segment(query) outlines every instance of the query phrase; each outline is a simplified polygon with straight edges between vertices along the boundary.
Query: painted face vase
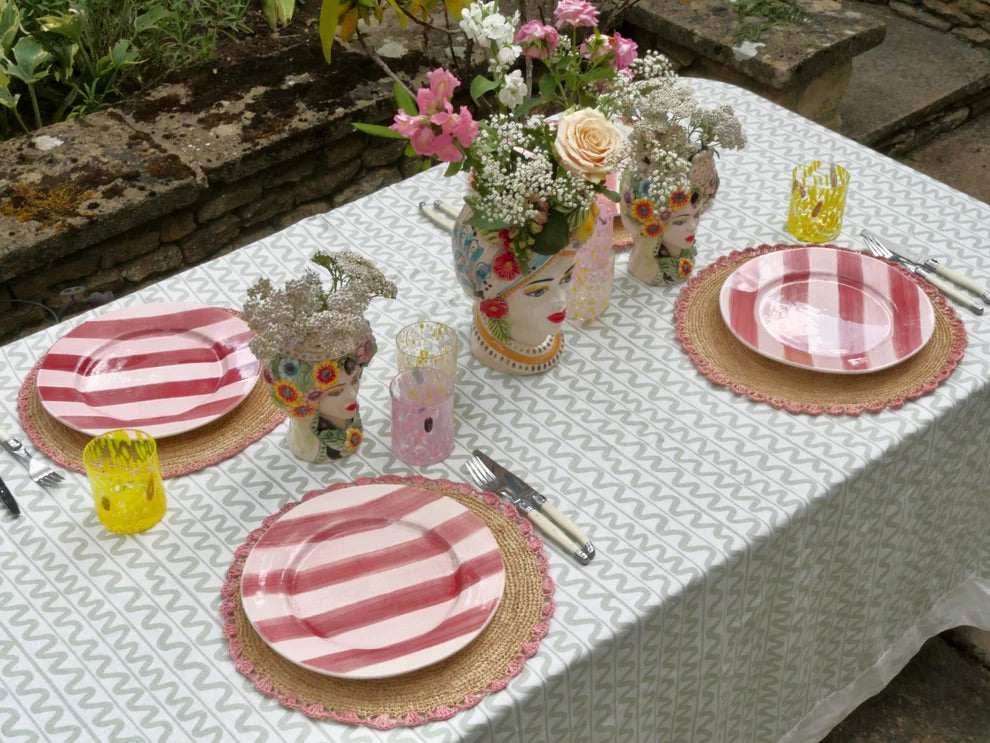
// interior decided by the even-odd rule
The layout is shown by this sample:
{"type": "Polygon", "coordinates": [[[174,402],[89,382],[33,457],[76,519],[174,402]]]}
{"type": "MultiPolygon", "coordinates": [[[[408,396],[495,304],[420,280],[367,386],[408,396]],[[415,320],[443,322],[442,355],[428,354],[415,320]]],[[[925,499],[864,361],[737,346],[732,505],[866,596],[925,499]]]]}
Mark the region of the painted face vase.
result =
{"type": "Polygon", "coordinates": [[[454,266],[461,287],[473,302],[470,342],[473,355],[491,369],[517,375],[531,375],[545,372],[557,364],[563,347],[563,330],[567,301],[566,289],[574,271],[576,252],[571,244],[548,256],[527,250],[523,266],[513,250],[498,239],[490,239],[468,224],[470,209],[466,206],[456,220],[452,235],[454,266]]]}
{"type": "Polygon", "coordinates": [[[288,444],[291,451],[302,460],[318,463],[341,458],[354,452],[362,442],[363,431],[358,402],[358,393],[363,370],[378,348],[369,325],[366,338],[350,353],[342,357],[329,358],[317,348],[295,347],[291,355],[278,355],[263,365],[263,377],[270,386],[273,400],[289,414],[288,444]]]}

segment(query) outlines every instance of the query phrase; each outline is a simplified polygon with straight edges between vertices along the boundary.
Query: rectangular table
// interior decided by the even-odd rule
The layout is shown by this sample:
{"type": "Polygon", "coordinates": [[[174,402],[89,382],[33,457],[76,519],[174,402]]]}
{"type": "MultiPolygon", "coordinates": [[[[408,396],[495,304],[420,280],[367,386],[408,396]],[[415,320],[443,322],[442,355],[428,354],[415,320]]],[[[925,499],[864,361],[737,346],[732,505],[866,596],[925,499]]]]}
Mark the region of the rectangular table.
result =
{"type": "MultiPolygon", "coordinates": [[[[471,357],[467,342],[470,305],[453,278],[449,236],[418,214],[418,201],[437,198],[458,204],[464,185],[434,169],[118,300],[117,305],[170,300],[239,307],[250,284],[263,275],[278,283],[301,272],[316,249],[352,248],[372,258],[399,286],[398,300],[374,300],[368,314],[382,349],[365,372],[360,398],[366,436],[357,454],[335,463],[308,466],[288,453],[282,426],[230,460],[166,482],[168,509],[163,522],[144,534],[122,538],[105,532],[96,519],[85,477],[72,472],[62,488],[44,491],[9,457],[0,452],[0,473],[22,503],[21,519],[0,518],[0,725],[4,740],[389,741],[814,741],[893,676],[929,636],[960,623],[990,628],[990,460],[984,447],[990,410],[990,320],[960,311],[969,342],[957,370],[933,392],[896,410],[855,416],[793,415],[713,385],[696,370],[674,336],[673,308],[679,289],[646,286],[629,277],[620,257],[611,305],[599,321],[586,326],[567,323],[563,361],[546,375],[518,379],[492,372],[471,357]],[[220,627],[220,590],[235,549],[268,515],[313,489],[370,475],[411,473],[464,481],[463,464],[474,446],[515,465],[591,533],[600,555],[586,568],[547,545],[557,604],[548,635],[509,687],[447,721],[383,732],[310,719],[262,695],[234,668],[220,627]],[[426,317],[455,326],[461,339],[455,451],[444,463],[414,470],[390,456],[388,382],[394,369],[393,335],[406,323],[426,317]]],[[[784,230],[791,167],[813,155],[842,162],[852,175],[845,227],[836,244],[852,246],[861,227],[946,259],[950,266],[990,282],[990,207],[734,86],[691,80],[702,102],[734,105],[750,143],[743,151],[723,153],[718,162],[723,186],[698,230],[699,270],[722,254],[755,245],[794,242],[784,230]]],[[[0,348],[0,420],[20,434],[15,408],[22,379],[56,339],[97,310],[0,348]]]]}

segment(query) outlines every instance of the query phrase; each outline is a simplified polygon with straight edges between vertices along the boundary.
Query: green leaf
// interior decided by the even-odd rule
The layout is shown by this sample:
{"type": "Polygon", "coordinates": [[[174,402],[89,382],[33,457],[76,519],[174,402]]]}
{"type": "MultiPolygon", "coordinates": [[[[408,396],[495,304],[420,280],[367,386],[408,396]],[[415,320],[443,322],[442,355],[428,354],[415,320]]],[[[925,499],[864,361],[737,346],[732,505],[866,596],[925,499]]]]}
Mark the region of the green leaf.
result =
{"type": "Polygon", "coordinates": [[[500,342],[505,343],[509,341],[510,337],[510,325],[508,317],[500,318],[486,318],[487,325],[490,333],[500,342]]]}
{"type": "Polygon", "coordinates": [[[37,19],[41,29],[44,31],[59,35],[69,39],[75,43],[79,43],[81,39],[81,30],[78,16],[70,14],[66,14],[61,16],[47,15],[37,19]]]}
{"type": "Polygon", "coordinates": [[[5,0],[0,0],[0,34],[0,54],[5,54],[11,50],[18,32],[20,23],[20,15],[16,4],[4,2],[5,0]]]}
{"type": "Polygon", "coordinates": [[[476,103],[483,95],[499,87],[496,82],[481,75],[478,75],[471,81],[470,92],[472,98],[476,103]]]}
{"type": "Polygon", "coordinates": [[[19,94],[15,95],[11,93],[8,87],[11,78],[0,69],[0,105],[10,109],[16,109],[20,96],[19,94]]]}
{"type": "Polygon", "coordinates": [[[351,125],[358,130],[374,136],[396,139],[404,139],[403,135],[387,126],[357,122],[351,125]]]}
{"type": "Polygon", "coordinates": [[[295,0],[261,0],[262,12],[270,27],[274,30],[280,25],[287,25],[291,20],[294,13],[295,5],[295,0]]]}
{"type": "Polygon", "coordinates": [[[540,78],[538,87],[540,97],[545,100],[552,99],[557,89],[555,77],[548,73],[542,75],[540,78]]]}
{"type": "Polygon", "coordinates": [[[134,29],[134,35],[136,36],[155,27],[159,21],[172,15],[170,11],[160,6],[154,6],[146,12],[140,14],[135,18],[134,29]]]}
{"type": "Polygon", "coordinates": [[[554,254],[568,243],[570,239],[570,229],[566,215],[562,212],[552,211],[547,222],[543,227],[543,230],[535,235],[535,241],[530,247],[531,251],[544,255],[554,254]]]}
{"type": "Polygon", "coordinates": [[[450,162],[447,168],[444,173],[444,177],[450,177],[457,174],[463,168],[464,161],[450,162]]]}
{"type": "Polygon", "coordinates": [[[8,74],[21,80],[26,84],[31,85],[48,76],[48,69],[39,69],[53,60],[53,56],[36,40],[32,37],[21,37],[13,48],[13,53],[15,60],[14,64],[8,63],[4,68],[8,74]]]}
{"type": "Polygon", "coordinates": [[[484,217],[477,212],[473,212],[466,222],[468,224],[482,231],[495,233],[509,227],[508,223],[491,220],[484,217]]]}
{"type": "Polygon", "coordinates": [[[129,40],[125,39],[121,39],[116,42],[110,51],[109,59],[114,68],[118,69],[124,66],[137,64],[139,56],[137,50],[132,47],[129,40]]]}
{"type": "Polygon", "coordinates": [[[415,100],[406,88],[397,82],[393,84],[393,93],[396,101],[400,108],[408,114],[413,116],[418,114],[418,106],[415,100]]]}
{"type": "Polygon", "coordinates": [[[332,47],[338,24],[341,3],[337,0],[322,0],[319,21],[319,33],[323,54],[327,63],[331,63],[331,55],[332,47]]]}

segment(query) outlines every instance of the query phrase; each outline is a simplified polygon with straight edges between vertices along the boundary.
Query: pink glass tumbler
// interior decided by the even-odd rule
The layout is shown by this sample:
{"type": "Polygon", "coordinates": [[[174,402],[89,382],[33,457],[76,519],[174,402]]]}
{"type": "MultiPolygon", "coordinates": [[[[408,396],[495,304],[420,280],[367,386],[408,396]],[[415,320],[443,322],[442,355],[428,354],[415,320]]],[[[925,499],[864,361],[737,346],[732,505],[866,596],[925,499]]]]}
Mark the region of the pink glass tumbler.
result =
{"type": "Polygon", "coordinates": [[[399,373],[390,383],[391,409],[391,441],[393,454],[405,463],[412,465],[427,465],[441,462],[452,452],[454,440],[454,379],[433,367],[415,367],[399,373]]]}

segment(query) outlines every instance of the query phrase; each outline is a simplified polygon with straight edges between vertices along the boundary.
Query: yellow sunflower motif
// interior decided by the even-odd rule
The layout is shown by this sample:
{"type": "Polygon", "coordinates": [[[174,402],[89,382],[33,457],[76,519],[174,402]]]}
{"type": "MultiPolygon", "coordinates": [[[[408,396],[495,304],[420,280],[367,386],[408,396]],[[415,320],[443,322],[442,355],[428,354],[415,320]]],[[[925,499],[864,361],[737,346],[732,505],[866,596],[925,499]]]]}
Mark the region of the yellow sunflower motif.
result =
{"type": "Polygon", "coordinates": [[[296,386],[283,377],[275,382],[273,388],[277,401],[285,405],[293,407],[301,398],[301,392],[296,386]]]}
{"type": "Polygon", "coordinates": [[[640,198],[633,201],[631,205],[631,212],[638,221],[645,223],[652,221],[654,214],[654,207],[653,202],[646,198],[640,198]]]}
{"type": "Polygon", "coordinates": [[[355,451],[359,446],[362,440],[362,431],[356,428],[350,428],[347,431],[344,443],[344,451],[350,453],[355,451]]]}
{"type": "Polygon", "coordinates": [[[314,384],[318,389],[327,389],[337,383],[340,372],[337,362],[333,360],[323,360],[313,367],[314,384]]]}
{"type": "Polygon", "coordinates": [[[685,277],[691,274],[693,267],[693,261],[687,257],[681,257],[678,263],[678,272],[681,277],[685,277]]]}

